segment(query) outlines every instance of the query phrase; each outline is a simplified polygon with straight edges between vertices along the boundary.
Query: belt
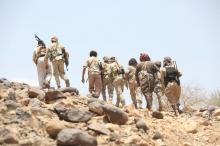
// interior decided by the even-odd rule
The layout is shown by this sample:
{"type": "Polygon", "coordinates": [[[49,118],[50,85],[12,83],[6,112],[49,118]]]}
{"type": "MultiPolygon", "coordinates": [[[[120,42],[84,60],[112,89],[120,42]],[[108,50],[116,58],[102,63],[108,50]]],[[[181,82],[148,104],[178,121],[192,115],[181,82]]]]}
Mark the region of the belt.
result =
{"type": "Polygon", "coordinates": [[[46,55],[44,54],[43,54],[38,57],[44,57],[46,55]]]}

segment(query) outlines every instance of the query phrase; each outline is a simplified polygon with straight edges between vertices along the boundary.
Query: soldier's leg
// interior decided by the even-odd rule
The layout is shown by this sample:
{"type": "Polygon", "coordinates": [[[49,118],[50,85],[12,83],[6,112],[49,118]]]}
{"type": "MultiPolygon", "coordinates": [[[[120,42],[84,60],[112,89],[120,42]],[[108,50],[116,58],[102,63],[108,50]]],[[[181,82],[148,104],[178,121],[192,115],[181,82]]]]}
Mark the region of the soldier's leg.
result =
{"type": "Polygon", "coordinates": [[[144,94],[147,104],[148,111],[149,109],[151,112],[152,108],[152,104],[153,98],[152,97],[152,93],[148,92],[144,93],[144,94]]]}
{"type": "Polygon", "coordinates": [[[61,78],[65,81],[66,87],[70,87],[70,85],[69,78],[68,78],[66,74],[65,76],[64,65],[64,61],[63,60],[59,60],[59,74],[61,78]]]}
{"type": "Polygon", "coordinates": [[[116,84],[117,85],[114,85],[117,97],[116,102],[116,106],[119,107],[121,101],[119,100],[121,99],[120,96],[120,87],[121,89],[120,85],[116,84]]]}
{"type": "Polygon", "coordinates": [[[44,60],[44,58],[43,57],[40,57],[37,62],[37,67],[38,77],[39,85],[42,89],[43,87],[45,73],[44,60]]]}
{"type": "Polygon", "coordinates": [[[99,97],[102,90],[102,84],[101,75],[100,74],[96,74],[95,77],[95,83],[94,81],[95,87],[95,94],[97,98],[99,97]]]}
{"type": "Polygon", "coordinates": [[[122,81],[120,87],[120,100],[123,108],[125,105],[125,100],[123,95],[124,87],[124,81],[122,81]]]}
{"type": "Polygon", "coordinates": [[[48,69],[46,69],[45,77],[44,80],[44,84],[45,88],[50,88],[50,83],[52,76],[52,71],[51,66],[52,65],[48,64],[48,69]]]}
{"type": "Polygon", "coordinates": [[[112,83],[110,81],[107,86],[108,90],[109,99],[108,99],[111,104],[113,99],[113,94],[114,88],[112,83]]]}
{"type": "Polygon", "coordinates": [[[136,93],[134,84],[129,84],[130,95],[133,103],[136,109],[139,108],[137,106],[136,93]]]}
{"type": "Polygon", "coordinates": [[[52,63],[53,69],[53,73],[57,86],[57,88],[60,88],[60,81],[59,76],[58,63],[57,61],[53,61],[52,63]]]}
{"type": "Polygon", "coordinates": [[[94,85],[95,79],[94,75],[93,74],[89,74],[88,78],[89,80],[89,90],[90,94],[94,95],[95,93],[94,85]]]}
{"type": "Polygon", "coordinates": [[[140,87],[137,87],[136,90],[136,97],[138,105],[138,108],[142,108],[142,95],[140,87]]]}
{"type": "Polygon", "coordinates": [[[102,96],[104,101],[106,101],[106,88],[107,84],[106,86],[106,80],[103,80],[102,85],[102,96]]]}

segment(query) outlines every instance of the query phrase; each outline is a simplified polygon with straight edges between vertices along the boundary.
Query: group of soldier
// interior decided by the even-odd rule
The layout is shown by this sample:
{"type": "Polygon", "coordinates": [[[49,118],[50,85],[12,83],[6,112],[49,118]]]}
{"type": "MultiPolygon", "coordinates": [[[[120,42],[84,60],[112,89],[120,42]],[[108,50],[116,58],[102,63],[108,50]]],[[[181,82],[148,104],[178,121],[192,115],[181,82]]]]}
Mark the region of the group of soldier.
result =
{"type": "MultiPolygon", "coordinates": [[[[174,111],[175,115],[177,115],[177,113],[181,113],[179,101],[181,89],[180,84],[179,78],[181,74],[178,70],[175,62],[169,57],[165,57],[163,61],[163,67],[160,61],[152,62],[150,56],[146,53],[141,53],[139,58],[140,64],[135,58],[131,58],[128,62],[128,66],[126,69],[119,63],[115,57],[110,57],[106,56],[102,58],[104,59],[99,61],[98,54],[95,50],[89,52],[89,57],[83,66],[82,75],[82,82],[85,83],[85,77],[86,69],[88,69],[88,76],[89,90],[91,96],[98,99],[102,92],[103,100],[107,102],[112,103],[113,99],[113,95],[114,89],[116,92],[116,107],[125,107],[125,100],[123,95],[124,87],[130,90],[130,94],[133,104],[135,108],[142,108],[142,101],[141,97],[144,96],[146,100],[148,110],[152,110],[153,92],[156,93],[158,99],[159,111],[163,110],[161,98],[165,94],[174,111]],[[106,89],[108,92],[108,99],[106,93],[106,89]]],[[[42,88],[50,88],[50,82],[52,75],[52,70],[57,84],[57,88],[60,88],[60,77],[64,80],[66,84],[66,88],[70,86],[69,78],[65,75],[64,65],[68,66],[69,62],[69,54],[63,45],[60,45],[57,37],[51,37],[51,45],[47,48],[42,40],[40,40],[35,34],[35,36],[38,41],[38,46],[34,52],[33,60],[37,67],[38,72],[39,86],[42,88]],[[51,63],[47,60],[49,59],[51,63]]]]}

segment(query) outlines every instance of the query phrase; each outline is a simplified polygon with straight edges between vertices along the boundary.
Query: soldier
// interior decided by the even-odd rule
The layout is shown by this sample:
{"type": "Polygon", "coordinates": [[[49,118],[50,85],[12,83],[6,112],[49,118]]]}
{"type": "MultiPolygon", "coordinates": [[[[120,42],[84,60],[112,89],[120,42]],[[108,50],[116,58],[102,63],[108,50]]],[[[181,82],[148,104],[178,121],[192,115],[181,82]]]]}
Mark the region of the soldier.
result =
{"type": "Polygon", "coordinates": [[[177,110],[180,114],[181,113],[183,112],[179,109],[180,103],[179,105],[179,100],[181,92],[181,90],[179,78],[182,75],[178,70],[175,64],[172,63],[172,59],[169,57],[165,57],[163,63],[163,68],[161,70],[161,79],[163,86],[164,84],[165,90],[165,94],[173,109],[176,116],[177,116],[177,110]]]}
{"type": "Polygon", "coordinates": [[[145,53],[141,53],[140,55],[140,59],[141,63],[138,64],[136,70],[136,79],[138,84],[141,88],[141,90],[145,97],[147,103],[147,107],[151,112],[152,108],[152,94],[154,90],[155,86],[155,80],[157,80],[157,73],[159,70],[156,65],[152,62],[150,61],[150,57],[145,53]]]}
{"type": "Polygon", "coordinates": [[[119,107],[121,102],[122,107],[126,106],[125,105],[125,100],[122,94],[124,89],[125,81],[125,73],[124,69],[122,65],[118,64],[117,59],[116,61],[115,57],[111,57],[110,59],[112,63],[111,64],[111,75],[113,82],[113,86],[116,92],[117,96],[116,106],[119,107]]]}
{"type": "Polygon", "coordinates": [[[36,64],[37,68],[38,76],[39,86],[42,88],[50,88],[50,81],[52,76],[51,69],[51,65],[47,63],[44,62],[44,60],[46,52],[46,48],[43,41],[38,41],[38,45],[33,54],[33,62],[36,64]],[[48,66],[46,69],[46,64],[48,64],[48,66]]]}
{"type": "MultiPolygon", "coordinates": [[[[164,110],[163,109],[162,102],[161,101],[161,97],[162,97],[164,93],[163,92],[161,80],[161,76],[160,72],[157,72],[158,80],[156,81],[155,82],[154,94],[155,92],[158,100],[159,110],[160,111],[164,110]]],[[[156,61],[155,64],[160,70],[161,67],[161,61],[156,61]]]]}
{"type": "Polygon", "coordinates": [[[100,61],[97,57],[97,52],[93,50],[91,51],[90,52],[90,56],[87,60],[84,66],[83,65],[82,78],[82,83],[85,83],[85,78],[84,78],[86,70],[86,68],[88,68],[88,72],[89,86],[89,91],[92,95],[93,97],[98,98],[100,95],[102,88],[102,84],[101,75],[102,65],[100,61]]]}
{"type": "Polygon", "coordinates": [[[103,64],[102,79],[102,83],[103,87],[102,88],[102,92],[103,100],[106,101],[107,101],[106,98],[106,86],[108,90],[109,99],[107,100],[111,103],[112,103],[113,95],[113,91],[114,89],[112,83],[111,74],[110,59],[109,57],[105,56],[104,58],[103,56],[103,61],[102,66],[103,64]]]}
{"type": "Polygon", "coordinates": [[[53,70],[53,74],[55,78],[57,86],[57,88],[60,88],[60,81],[59,77],[61,77],[65,82],[67,88],[68,86],[69,88],[70,84],[68,77],[65,74],[64,68],[64,64],[65,62],[67,68],[68,64],[68,61],[69,55],[67,51],[64,46],[58,43],[58,38],[54,36],[51,39],[51,43],[52,43],[47,50],[46,56],[45,58],[45,62],[47,62],[49,58],[52,63],[53,70]]]}
{"type": "Polygon", "coordinates": [[[138,87],[137,82],[135,76],[137,64],[138,64],[135,58],[131,58],[128,63],[129,66],[126,71],[126,81],[128,82],[131,98],[134,105],[136,109],[138,108],[142,108],[142,104],[141,93],[140,87],[138,87]],[[137,104],[138,102],[138,106],[137,104]]]}

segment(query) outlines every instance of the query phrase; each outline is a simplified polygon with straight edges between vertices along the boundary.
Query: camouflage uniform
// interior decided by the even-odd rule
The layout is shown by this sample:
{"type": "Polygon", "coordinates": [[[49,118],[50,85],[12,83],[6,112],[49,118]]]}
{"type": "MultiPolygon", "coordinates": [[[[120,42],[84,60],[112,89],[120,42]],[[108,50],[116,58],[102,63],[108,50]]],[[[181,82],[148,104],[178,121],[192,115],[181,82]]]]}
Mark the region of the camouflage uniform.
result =
{"type": "Polygon", "coordinates": [[[128,82],[130,93],[132,101],[136,109],[137,108],[141,108],[142,106],[141,91],[140,87],[138,87],[137,82],[135,76],[136,71],[136,67],[132,66],[129,66],[126,72],[126,74],[128,82]],[[138,106],[137,104],[138,102],[138,106]]]}
{"type": "Polygon", "coordinates": [[[109,62],[109,58],[105,57],[107,58],[104,58],[104,62],[102,63],[103,67],[102,76],[102,86],[103,84],[102,91],[102,95],[104,100],[106,101],[106,86],[108,90],[109,100],[107,100],[111,103],[112,103],[113,95],[114,88],[113,88],[111,76],[111,67],[109,62]]]}
{"type": "Polygon", "coordinates": [[[47,62],[48,57],[52,63],[53,69],[53,74],[55,78],[56,82],[58,88],[60,88],[60,81],[59,76],[65,81],[66,87],[69,87],[70,85],[68,77],[65,75],[64,66],[65,61],[64,56],[67,51],[66,50],[64,46],[58,43],[58,38],[56,37],[52,37],[51,39],[52,43],[48,48],[45,59],[46,59],[47,62]]]}
{"type": "MultiPolygon", "coordinates": [[[[159,110],[160,111],[164,110],[163,109],[162,102],[161,101],[161,97],[164,95],[163,90],[162,84],[161,81],[161,76],[160,72],[157,72],[158,80],[155,80],[155,83],[154,94],[155,92],[158,100],[159,110]]],[[[162,62],[158,61],[154,63],[156,64],[155,65],[160,69],[161,67],[161,63],[162,62]]]]}
{"type": "MultiPolygon", "coordinates": [[[[117,61],[113,61],[113,63],[111,65],[111,74],[113,81],[113,86],[116,92],[117,96],[116,106],[119,107],[121,102],[122,107],[125,106],[125,101],[124,97],[122,93],[123,93],[125,81],[124,76],[123,70],[124,72],[123,66],[118,64],[117,61]]],[[[114,60],[113,58],[112,60],[114,60]]]]}
{"type": "Polygon", "coordinates": [[[99,59],[96,57],[93,56],[88,58],[85,65],[84,64],[84,68],[88,68],[88,72],[89,86],[89,91],[94,97],[98,98],[100,95],[102,89],[101,72],[100,67],[101,63],[99,59]]]}
{"type": "Polygon", "coordinates": [[[159,70],[153,62],[149,61],[146,61],[139,63],[136,70],[136,77],[138,84],[141,88],[141,90],[145,97],[147,102],[147,107],[150,111],[152,107],[152,92],[154,91],[155,85],[155,81],[157,78],[157,73],[159,70]]]}
{"type": "Polygon", "coordinates": [[[42,88],[49,88],[50,84],[50,81],[52,76],[51,65],[49,64],[47,69],[46,67],[46,63],[44,61],[45,56],[46,52],[46,48],[40,45],[36,48],[36,49],[33,54],[33,60],[37,67],[38,75],[39,86],[42,88]]]}

